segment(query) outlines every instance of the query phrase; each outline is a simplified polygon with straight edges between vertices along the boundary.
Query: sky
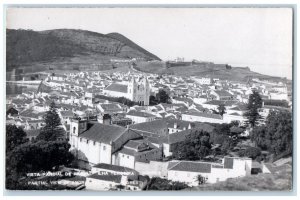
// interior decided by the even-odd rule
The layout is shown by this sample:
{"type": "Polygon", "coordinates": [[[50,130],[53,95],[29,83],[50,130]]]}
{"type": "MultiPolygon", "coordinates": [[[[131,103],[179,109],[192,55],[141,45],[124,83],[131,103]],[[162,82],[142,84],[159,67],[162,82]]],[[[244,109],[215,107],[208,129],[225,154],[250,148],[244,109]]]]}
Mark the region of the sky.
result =
{"type": "Polygon", "coordinates": [[[292,78],[292,10],[287,8],[8,8],[6,14],[6,27],[12,29],[31,29],[36,31],[62,28],[79,29],[93,31],[105,34],[113,32],[121,33],[142,47],[164,60],[171,60],[177,57],[183,57],[187,60],[197,59],[203,61],[210,61],[216,63],[227,63],[233,66],[248,66],[254,71],[269,75],[292,78]]]}

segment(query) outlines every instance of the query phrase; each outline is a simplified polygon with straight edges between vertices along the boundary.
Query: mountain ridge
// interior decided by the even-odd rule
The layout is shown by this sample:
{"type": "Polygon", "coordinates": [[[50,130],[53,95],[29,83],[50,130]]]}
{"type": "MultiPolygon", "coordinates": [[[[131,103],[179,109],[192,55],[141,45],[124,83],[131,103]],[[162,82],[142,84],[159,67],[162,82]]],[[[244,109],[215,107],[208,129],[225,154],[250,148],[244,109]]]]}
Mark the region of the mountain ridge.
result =
{"type": "Polygon", "coordinates": [[[78,29],[55,29],[42,31],[7,29],[6,39],[7,43],[6,47],[7,55],[6,59],[8,68],[9,69],[15,66],[30,64],[33,62],[41,62],[55,60],[58,58],[73,58],[88,55],[104,57],[107,61],[112,58],[120,58],[131,59],[135,58],[145,60],[159,60],[161,59],[138,45],[126,37],[119,33],[115,33],[105,34],[89,31],[78,29]]]}

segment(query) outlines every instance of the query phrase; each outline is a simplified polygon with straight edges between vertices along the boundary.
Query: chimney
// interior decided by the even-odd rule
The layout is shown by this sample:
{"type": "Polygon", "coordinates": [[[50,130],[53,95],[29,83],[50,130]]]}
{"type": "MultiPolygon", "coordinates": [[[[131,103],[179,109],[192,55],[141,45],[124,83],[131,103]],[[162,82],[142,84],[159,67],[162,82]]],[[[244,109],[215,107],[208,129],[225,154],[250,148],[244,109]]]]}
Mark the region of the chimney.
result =
{"type": "Polygon", "coordinates": [[[189,123],[188,129],[191,129],[191,123],[189,123]]]}

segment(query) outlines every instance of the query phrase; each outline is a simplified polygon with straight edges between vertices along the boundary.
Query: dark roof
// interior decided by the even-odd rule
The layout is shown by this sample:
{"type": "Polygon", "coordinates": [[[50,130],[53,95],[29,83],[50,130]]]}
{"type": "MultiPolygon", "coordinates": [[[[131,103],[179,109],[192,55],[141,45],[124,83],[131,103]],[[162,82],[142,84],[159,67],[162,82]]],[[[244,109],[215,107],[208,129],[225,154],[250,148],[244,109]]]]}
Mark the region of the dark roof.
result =
{"type": "Polygon", "coordinates": [[[101,104],[101,107],[106,111],[112,110],[115,111],[122,111],[122,109],[118,106],[119,105],[114,103],[110,103],[108,104],[101,104]]]}
{"type": "Polygon", "coordinates": [[[198,112],[190,111],[192,112],[184,113],[185,114],[190,115],[203,117],[207,118],[222,119],[222,116],[217,114],[212,114],[208,113],[198,112]]]}
{"type": "Polygon", "coordinates": [[[164,138],[164,142],[168,144],[172,144],[184,141],[185,140],[187,136],[191,134],[191,130],[189,129],[190,130],[186,130],[170,134],[164,138]]]}
{"type": "Polygon", "coordinates": [[[115,174],[109,173],[105,174],[107,173],[100,174],[97,173],[93,174],[87,177],[87,178],[91,178],[100,180],[113,182],[118,183],[122,182],[121,181],[122,175],[115,174]]]}
{"type": "Polygon", "coordinates": [[[132,129],[144,131],[155,133],[160,132],[162,130],[167,129],[167,124],[165,120],[153,120],[155,121],[140,123],[131,125],[130,128],[132,129]]]}
{"type": "Polygon", "coordinates": [[[131,116],[146,117],[147,118],[152,117],[156,117],[156,116],[149,113],[143,112],[130,111],[126,114],[131,116]]]}
{"type": "Polygon", "coordinates": [[[216,93],[220,96],[232,96],[232,94],[225,90],[215,90],[215,94],[216,93]]]}
{"type": "Polygon", "coordinates": [[[100,163],[95,165],[94,164],[93,168],[97,168],[110,170],[114,171],[123,172],[132,172],[136,173],[138,172],[133,169],[121,166],[113,165],[104,163],[100,163]]]}
{"type": "Polygon", "coordinates": [[[168,170],[181,171],[199,172],[202,173],[211,173],[211,163],[198,162],[186,161],[178,161],[178,164],[171,164],[171,168],[170,165],[171,162],[169,163],[168,170]]]}
{"type": "Polygon", "coordinates": [[[130,149],[126,148],[122,148],[122,149],[118,151],[120,153],[133,156],[137,153],[135,150],[130,149]]]}
{"type": "Polygon", "coordinates": [[[232,100],[214,100],[210,101],[203,104],[219,105],[223,105],[222,104],[226,106],[231,106],[237,103],[238,103],[238,101],[232,100]]]}
{"type": "Polygon", "coordinates": [[[122,135],[127,130],[124,128],[119,126],[107,125],[94,122],[88,124],[88,129],[78,136],[94,141],[96,141],[104,143],[109,144],[116,139],[122,135]]]}
{"type": "Polygon", "coordinates": [[[127,93],[127,89],[128,87],[129,86],[115,83],[112,83],[112,84],[105,88],[105,90],[115,91],[118,92],[127,93]]]}

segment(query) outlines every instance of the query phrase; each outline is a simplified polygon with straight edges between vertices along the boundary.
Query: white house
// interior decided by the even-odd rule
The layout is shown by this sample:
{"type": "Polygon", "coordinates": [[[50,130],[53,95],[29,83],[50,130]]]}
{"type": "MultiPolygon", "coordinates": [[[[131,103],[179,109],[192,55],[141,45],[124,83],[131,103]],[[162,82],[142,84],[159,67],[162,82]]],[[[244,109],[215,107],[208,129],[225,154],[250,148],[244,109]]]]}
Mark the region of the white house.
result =
{"type": "Polygon", "coordinates": [[[221,115],[215,114],[206,113],[193,111],[188,111],[190,112],[184,113],[182,115],[182,120],[193,122],[197,121],[200,122],[218,123],[224,123],[224,121],[221,115]]]}
{"type": "Polygon", "coordinates": [[[88,122],[85,120],[76,119],[72,119],[70,129],[70,138],[69,142],[71,145],[71,149],[74,153],[77,159],[83,161],[86,165],[87,168],[96,164],[101,163],[113,164],[113,158],[112,154],[123,146],[128,140],[141,137],[140,135],[123,127],[111,125],[101,124],[97,122],[88,122]]]}
{"type": "Polygon", "coordinates": [[[201,175],[202,177],[206,179],[206,183],[215,183],[220,181],[224,181],[229,178],[243,177],[251,174],[252,159],[248,158],[228,157],[224,157],[222,163],[216,163],[193,161],[170,161],[168,168],[168,179],[174,181],[184,182],[191,186],[197,186],[198,184],[197,176],[201,175]]]}
{"type": "Polygon", "coordinates": [[[130,111],[127,113],[126,114],[126,118],[130,118],[133,122],[133,123],[137,124],[138,123],[149,122],[155,120],[156,116],[152,114],[144,112],[130,111]]]}
{"type": "Polygon", "coordinates": [[[117,186],[122,185],[126,185],[127,181],[127,177],[119,174],[117,174],[106,172],[99,172],[86,177],[86,180],[85,185],[87,190],[94,190],[98,191],[109,190],[113,188],[117,188],[117,186]]]}

